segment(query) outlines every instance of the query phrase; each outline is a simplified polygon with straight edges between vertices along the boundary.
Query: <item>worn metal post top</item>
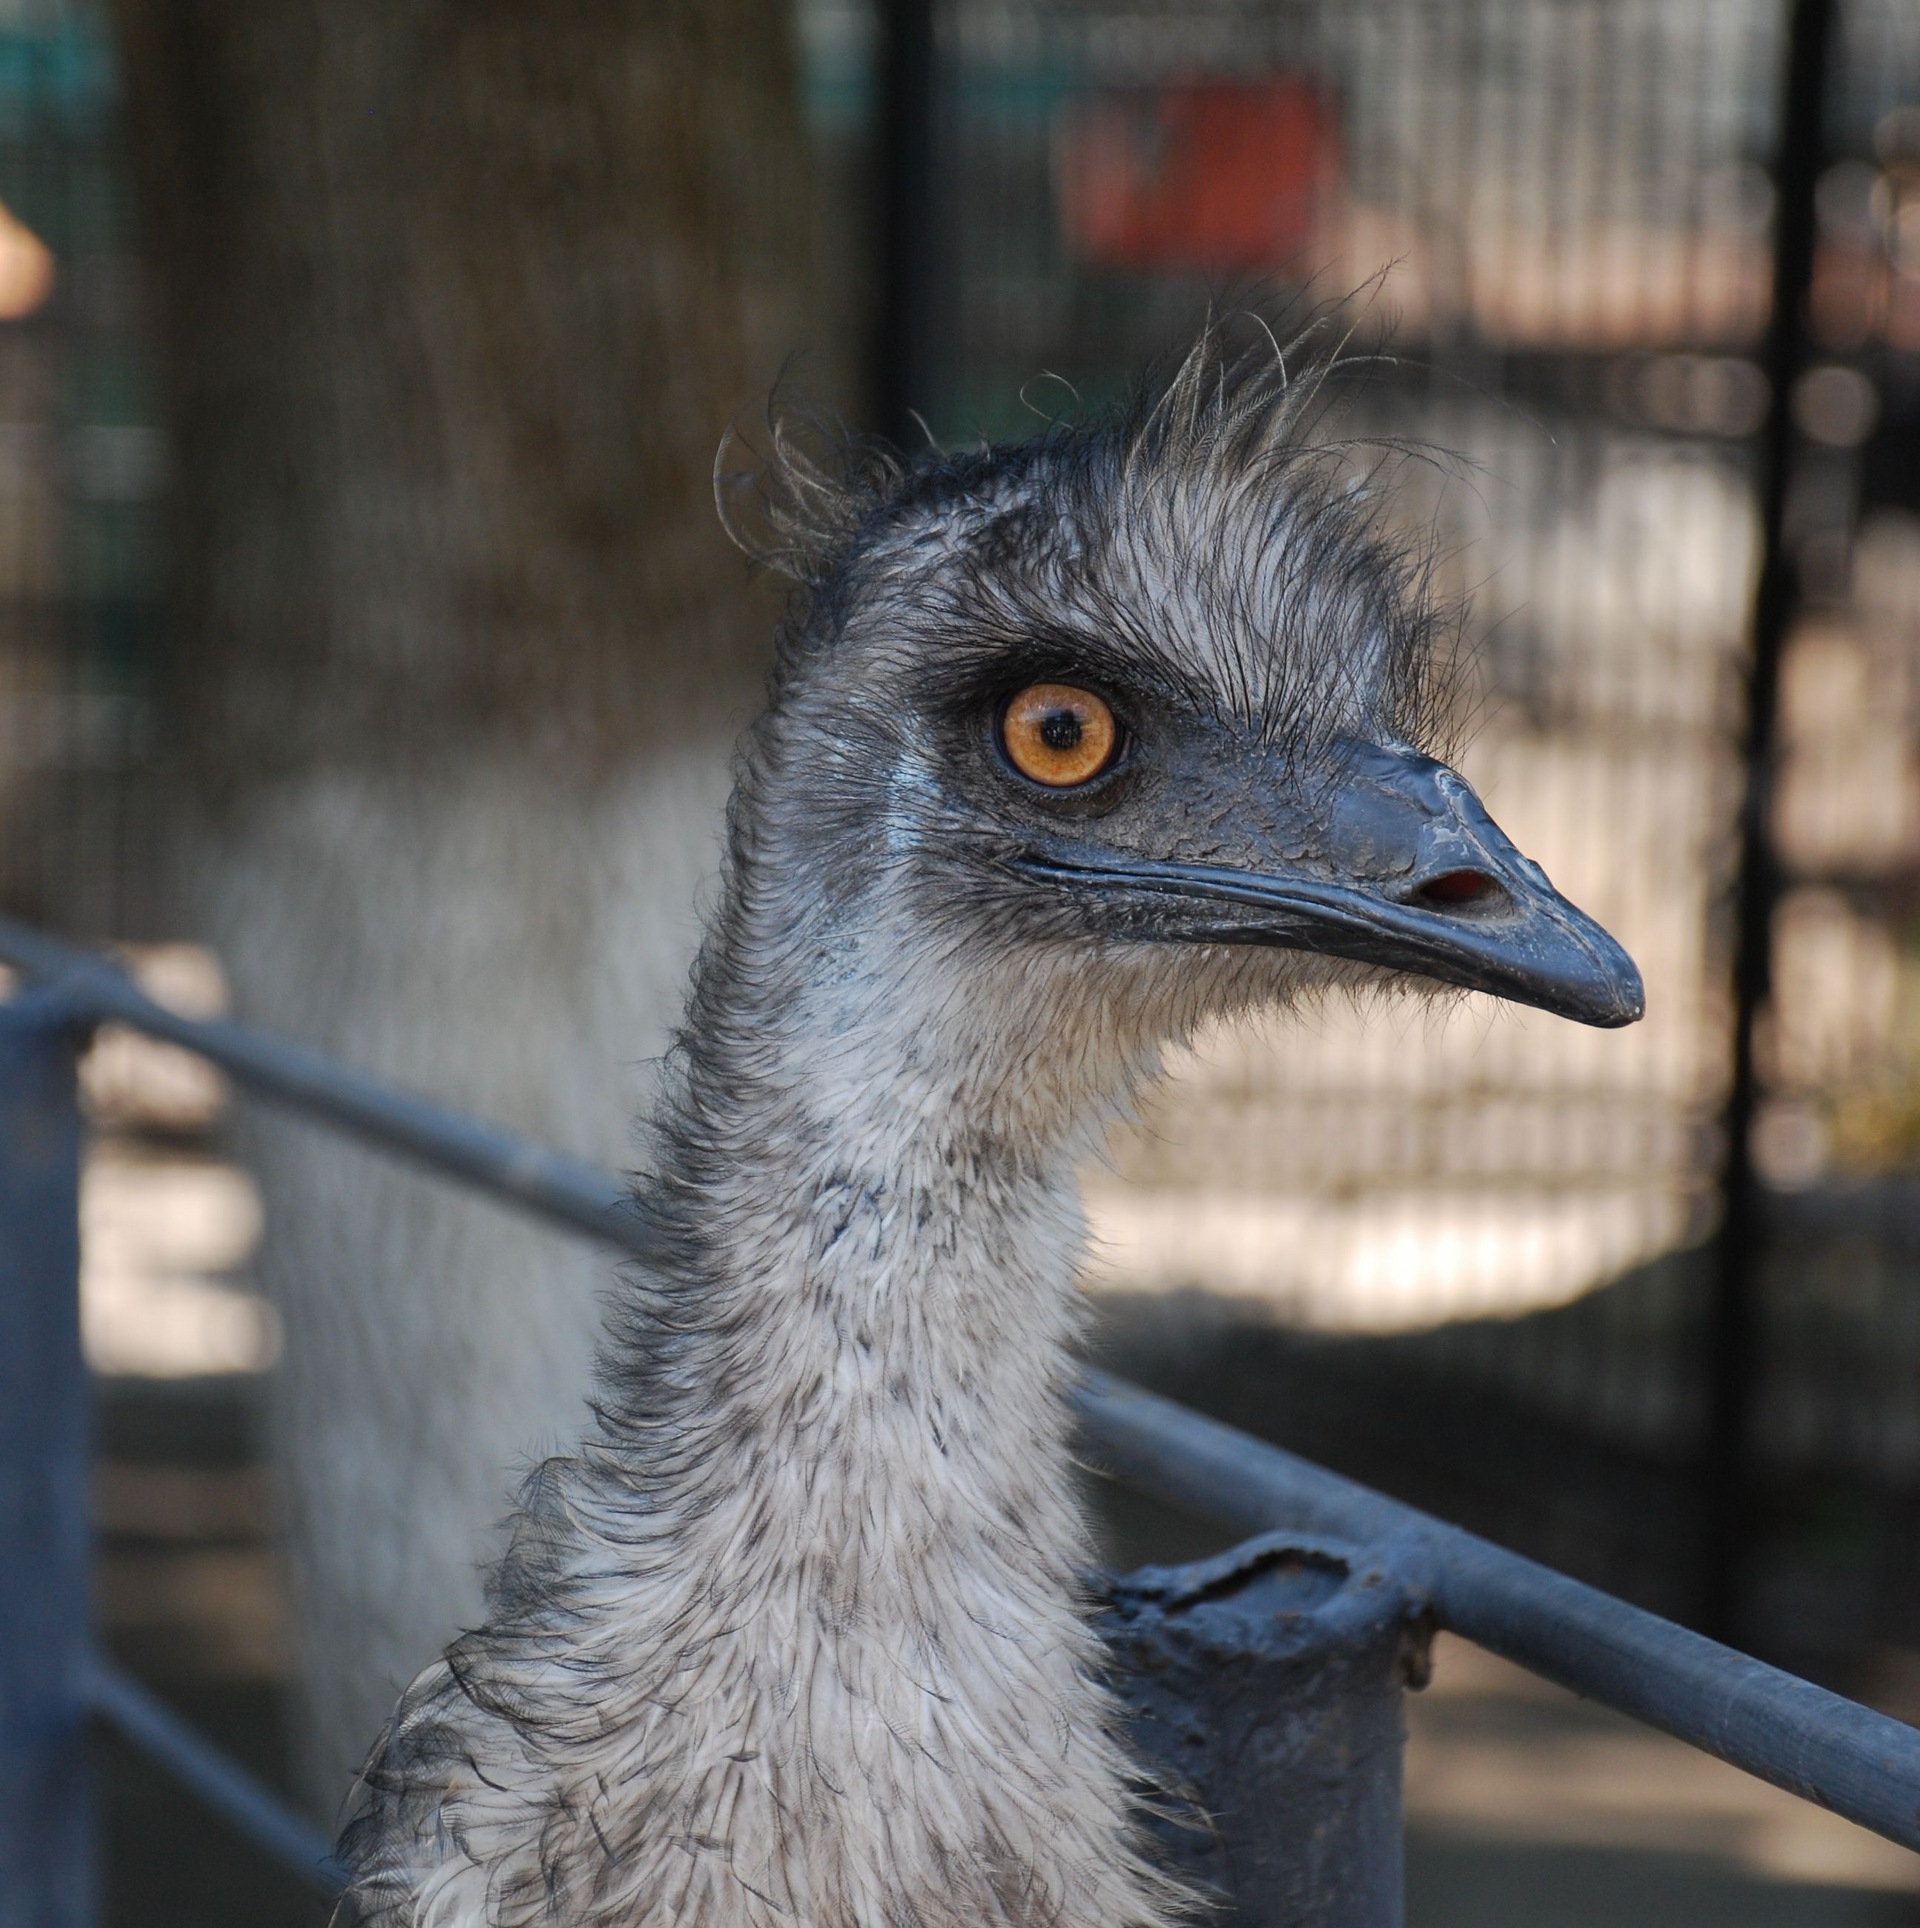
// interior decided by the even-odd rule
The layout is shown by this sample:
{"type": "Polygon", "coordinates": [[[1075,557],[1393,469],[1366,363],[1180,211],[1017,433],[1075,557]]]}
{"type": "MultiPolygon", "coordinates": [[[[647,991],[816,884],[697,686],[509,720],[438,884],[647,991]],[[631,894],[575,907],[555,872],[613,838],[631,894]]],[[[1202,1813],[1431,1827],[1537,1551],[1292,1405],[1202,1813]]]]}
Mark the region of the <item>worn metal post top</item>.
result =
{"type": "Polygon", "coordinates": [[[1116,1624],[1187,1624],[1199,1639],[1222,1639],[1282,1657],[1301,1647],[1339,1643],[1364,1644],[1389,1627],[1418,1627],[1424,1605],[1424,1587],[1399,1569],[1389,1545],[1366,1546],[1284,1529],[1259,1534],[1208,1560],[1175,1567],[1148,1566],[1106,1582],[1103,1591],[1116,1624]]]}
{"type": "Polygon", "coordinates": [[[1400,1928],[1404,1917],[1401,1700],[1410,1652],[1424,1661],[1425,1635],[1415,1592],[1375,1549],[1293,1532],[1275,1531],[1193,1566],[1144,1569],[1107,1584],[1108,1607],[1099,1620],[1137,1754],[1158,1781],[1161,1795],[1147,1821],[1170,1865],[1214,1902],[1221,1928],[1400,1928]]]}

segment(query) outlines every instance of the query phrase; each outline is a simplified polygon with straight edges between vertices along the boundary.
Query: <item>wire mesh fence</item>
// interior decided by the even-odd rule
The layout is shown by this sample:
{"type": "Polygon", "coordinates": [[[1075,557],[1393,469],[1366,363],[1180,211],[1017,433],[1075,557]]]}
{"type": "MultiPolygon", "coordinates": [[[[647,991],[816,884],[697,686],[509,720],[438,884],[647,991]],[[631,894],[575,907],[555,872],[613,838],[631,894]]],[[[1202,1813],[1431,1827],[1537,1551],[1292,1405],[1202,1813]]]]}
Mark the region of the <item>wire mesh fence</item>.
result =
{"type": "Polygon", "coordinates": [[[142,298],[117,151],[113,55],[103,18],[89,8],[22,0],[0,12],[0,889],[8,903],[100,935],[123,932],[134,913],[124,893],[141,887],[143,813],[130,803],[152,750],[150,722],[158,564],[154,509],[166,465],[144,345],[142,298]]]}

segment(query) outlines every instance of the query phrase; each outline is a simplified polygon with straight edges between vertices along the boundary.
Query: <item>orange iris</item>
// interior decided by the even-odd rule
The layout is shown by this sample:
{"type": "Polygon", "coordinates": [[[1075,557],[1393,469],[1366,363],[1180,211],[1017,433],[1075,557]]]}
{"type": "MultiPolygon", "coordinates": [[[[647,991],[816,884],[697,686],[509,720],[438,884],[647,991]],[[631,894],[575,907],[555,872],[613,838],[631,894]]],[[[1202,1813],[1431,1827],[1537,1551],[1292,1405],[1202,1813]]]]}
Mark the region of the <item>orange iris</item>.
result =
{"type": "Polygon", "coordinates": [[[1007,707],[1002,724],[1002,739],[1008,759],[1021,774],[1037,784],[1058,789],[1076,787],[1101,773],[1112,760],[1119,741],[1119,727],[1109,706],[1097,695],[1075,686],[1041,682],[1019,692],[1007,707]]]}

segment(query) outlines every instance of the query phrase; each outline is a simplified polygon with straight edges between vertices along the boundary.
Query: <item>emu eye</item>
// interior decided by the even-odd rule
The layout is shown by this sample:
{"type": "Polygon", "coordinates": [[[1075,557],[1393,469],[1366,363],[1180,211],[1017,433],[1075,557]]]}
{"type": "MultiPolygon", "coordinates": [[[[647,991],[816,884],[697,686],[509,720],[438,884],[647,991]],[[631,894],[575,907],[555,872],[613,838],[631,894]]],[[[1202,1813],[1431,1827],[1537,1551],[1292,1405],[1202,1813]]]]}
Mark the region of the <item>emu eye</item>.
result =
{"type": "Polygon", "coordinates": [[[1087,783],[1110,765],[1120,745],[1120,728],[1109,706],[1094,693],[1071,685],[1040,682],[1014,695],[1002,716],[1001,737],[1005,753],[1016,770],[1031,781],[1049,788],[1066,789],[1087,783]]]}

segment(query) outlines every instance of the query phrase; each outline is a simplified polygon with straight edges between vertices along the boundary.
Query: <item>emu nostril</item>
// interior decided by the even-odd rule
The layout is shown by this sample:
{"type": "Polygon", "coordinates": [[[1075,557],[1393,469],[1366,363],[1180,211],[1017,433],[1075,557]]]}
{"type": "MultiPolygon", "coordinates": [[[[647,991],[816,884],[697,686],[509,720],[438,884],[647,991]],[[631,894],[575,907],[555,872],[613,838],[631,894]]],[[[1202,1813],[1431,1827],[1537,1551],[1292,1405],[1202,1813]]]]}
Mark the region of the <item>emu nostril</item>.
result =
{"type": "Polygon", "coordinates": [[[1499,886],[1494,879],[1477,870],[1463,869],[1446,873],[1430,879],[1415,892],[1415,901],[1439,908],[1452,908],[1483,900],[1499,890],[1499,886]]]}

